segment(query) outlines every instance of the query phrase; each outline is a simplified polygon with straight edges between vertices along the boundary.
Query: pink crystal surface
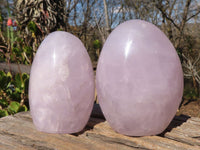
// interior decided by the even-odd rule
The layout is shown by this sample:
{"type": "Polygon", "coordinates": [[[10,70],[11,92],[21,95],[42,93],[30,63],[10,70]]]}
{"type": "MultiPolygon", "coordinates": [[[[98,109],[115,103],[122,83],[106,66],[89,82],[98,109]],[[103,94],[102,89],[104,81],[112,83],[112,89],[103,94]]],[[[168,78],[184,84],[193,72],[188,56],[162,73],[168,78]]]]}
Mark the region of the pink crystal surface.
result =
{"type": "Polygon", "coordinates": [[[175,49],[164,33],[152,24],[141,20],[132,20],[121,24],[110,34],[103,47],[99,60],[97,68],[96,79],[98,98],[101,108],[107,120],[112,128],[119,133],[131,136],[155,135],[161,133],[169,124],[173,118],[181,101],[183,92],[183,75],[180,61],[175,49]]]}
{"type": "Polygon", "coordinates": [[[71,34],[66,32],[60,31],[56,31],[47,36],[40,46],[34,59],[31,70],[29,88],[29,99],[31,114],[35,125],[38,130],[51,133],[73,133],[81,131],[83,129],[87,122],[91,113],[94,101],[94,77],[92,65],[88,54],[85,48],[80,40],[71,34]]]}

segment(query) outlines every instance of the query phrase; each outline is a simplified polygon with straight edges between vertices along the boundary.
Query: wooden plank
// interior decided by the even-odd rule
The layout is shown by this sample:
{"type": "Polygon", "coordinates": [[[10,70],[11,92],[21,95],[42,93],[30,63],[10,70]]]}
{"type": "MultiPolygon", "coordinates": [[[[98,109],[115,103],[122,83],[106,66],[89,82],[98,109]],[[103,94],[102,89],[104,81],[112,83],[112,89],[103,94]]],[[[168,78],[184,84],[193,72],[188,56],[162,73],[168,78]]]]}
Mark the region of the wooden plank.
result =
{"type": "Polygon", "coordinates": [[[130,137],[119,134],[113,131],[109,126],[107,122],[103,122],[96,125],[95,124],[94,130],[96,131],[89,131],[85,134],[87,134],[87,136],[91,136],[93,138],[99,138],[100,140],[109,141],[115,143],[120,143],[124,144],[128,146],[131,146],[135,148],[150,149],[160,149],[160,150],[164,149],[168,149],[187,150],[195,150],[200,149],[200,147],[191,146],[187,144],[181,143],[176,141],[161,137],[157,136],[153,136],[135,137],[130,137]]]}
{"type": "Polygon", "coordinates": [[[63,150],[67,149],[72,150],[76,149],[85,150],[103,150],[107,149],[112,150],[122,150],[143,149],[170,150],[200,150],[200,144],[199,146],[200,138],[200,118],[190,118],[186,116],[175,117],[174,119],[166,131],[162,134],[158,136],[131,137],[119,134],[114,131],[105,120],[103,115],[98,105],[95,105],[93,112],[85,129],[79,133],[73,134],[50,134],[37,131],[34,126],[29,112],[25,112],[19,113],[13,116],[4,117],[0,119],[0,149],[20,149],[29,150],[33,149],[56,150],[56,149],[63,150]]]}
{"type": "Polygon", "coordinates": [[[172,129],[171,131],[166,133],[164,136],[170,139],[171,139],[184,143],[195,146],[200,146],[200,118],[190,118],[185,122],[181,124],[181,125],[176,128],[172,129]]]}
{"type": "Polygon", "coordinates": [[[33,150],[37,148],[38,149],[47,149],[45,145],[41,146],[43,145],[36,145],[37,141],[31,141],[31,143],[29,139],[29,141],[23,137],[21,136],[17,136],[12,134],[8,134],[0,133],[1,134],[0,139],[0,145],[5,147],[6,146],[5,150],[9,149],[16,150],[22,149],[23,150],[33,150]]]}
{"type": "Polygon", "coordinates": [[[12,137],[17,139],[20,138],[20,139],[24,138],[25,142],[23,143],[19,141],[21,145],[28,144],[27,146],[33,147],[36,149],[41,148],[46,150],[57,149],[67,149],[65,148],[72,150],[77,149],[84,150],[91,149],[88,146],[81,143],[81,140],[74,136],[69,134],[66,136],[69,138],[63,138],[63,136],[58,134],[51,134],[40,132],[37,131],[31,122],[26,121],[22,119],[13,119],[14,117],[12,116],[13,118],[11,119],[8,119],[8,121],[4,119],[3,123],[2,123],[0,119],[0,128],[4,130],[0,130],[0,134],[7,135],[11,134],[13,135],[12,137]],[[2,128],[2,124],[5,124],[7,125],[3,127],[5,128],[2,128]]]}
{"type": "MultiPolygon", "coordinates": [[[[130,148],[124,146],[119,144],[114,145],[109,143],[105,143],[100,141],[96,141],[92,139],[88,139],[88,138],[82,135],[76,136],[68,134],[52,134],[44,133],[36,131],[36,130],[31,121],[29,116],[27,114],[21,113],[23,114],[17,114],[16,116],[12,116],[6,117],[1,120],[0,121],[0,126],[1,130],[2,128],[5,130],[1,131],[3,130],[0,131],[0,135],[11,135],[12,133],[14,139],[25,139],[24,143],[23,143],[18,140],[16,145],[20,145],[33,147],[36,149],[40,148],[45,149],[62,149],[73,149],[71,150],[78,149],[92,149],[90,150],[97,149],[105,149],[107,148],[111,150],[124,149],[125,149],[129,150],[130,148]],[[33,145],[34,142],[34,147],[33,145]]],[[[94,122],[90,124],[91,125],[95,123],[94,122]]]]}
{"type": "Polygon", "coordinates": [[[198,149],[200,149],[200,143],[199,139],[192,138],[187,136],[187,135],[176,132],[170,132],[166,133],[165,137],[166,137],[173,140],[183,143],[194,146],[198,146],[198,149]]]}
{"type": "MultiPolygon", "coordinates": [[[[1,142],[0,143],[0,149],[3,150],[14,150],[16,149],[12,148],[8,145],[6,145],[1,142]]],[[[14,146],[13,145],[13,147],[14,147],[14,146]]]]}
{"type": "Polygon", "coordinates": [[[95,150],[96,148],[104,150],[108,149],[111,150],[135,150],[135,148],[129,147],[125,145],[117,143],[113,144],[113,143],[106,142],[99,140],[97,140],[93,138],[86,136],[86,134],[83,134],[81,135],[77,138],[81,138],[86,143],[91,144],[96,146],[93,148],[95,150]]]}
{"type": "Polygon", "coordinates": [[[19,144],[21,143],[16,142],[16,139],[12,138],[11,136],[7,136],[1,135],[0,138],[0,149],[3,150],[9,150],[7,149],[15,150],[20,149],[27,150],[31,149],[29,150],[34,150],[30,147],[28,147],[24,145],[19,144]]]}
{"type": "MultiPolygon", "coordinates": [[[[30,74],[31,66],[31,65],[18,64],[14,63],[9,63],[9,64],[5,62],[0,62],[0,70],[5,70],[3,71],[8,72],[10,71],[16,73],[21,73],[19,72],[24,73],[30,74]]],[[[94,71],[96,70],[97,62],[93,62],[92,65],[93,65],[93,69],[94,71]]]]}
{"type": "Polygon", "coordinates": [[[10,64],[3,62],[1,62],[0,65],[0,70],[4,70],[5,72],[9,72],[10,71],[16,73],[21,73],[19,72],[24,73],[30,74],[30,70],[31,66],[30,65],[18,64],[10,63],[10,64]]]}

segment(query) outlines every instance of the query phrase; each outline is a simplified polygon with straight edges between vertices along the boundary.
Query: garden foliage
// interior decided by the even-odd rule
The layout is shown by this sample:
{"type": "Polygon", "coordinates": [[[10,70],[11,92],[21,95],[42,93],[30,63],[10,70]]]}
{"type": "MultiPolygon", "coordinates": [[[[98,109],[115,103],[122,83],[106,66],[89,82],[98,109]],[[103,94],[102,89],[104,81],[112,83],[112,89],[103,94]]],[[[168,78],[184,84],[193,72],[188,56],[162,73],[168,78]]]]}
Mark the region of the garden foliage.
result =
{"type": "Polygon", "coordinates": [[[29,75],[25,74],[26,73],[21,74],[19,73],[13,76],[10,72],[6,73],[4,71],[0,71],[0,117],[3,117],[8,115],[18,113],[16,112],[27,111],[28,109],[26,105],[25,105],[28,101],[28,91],[29,75]]]}

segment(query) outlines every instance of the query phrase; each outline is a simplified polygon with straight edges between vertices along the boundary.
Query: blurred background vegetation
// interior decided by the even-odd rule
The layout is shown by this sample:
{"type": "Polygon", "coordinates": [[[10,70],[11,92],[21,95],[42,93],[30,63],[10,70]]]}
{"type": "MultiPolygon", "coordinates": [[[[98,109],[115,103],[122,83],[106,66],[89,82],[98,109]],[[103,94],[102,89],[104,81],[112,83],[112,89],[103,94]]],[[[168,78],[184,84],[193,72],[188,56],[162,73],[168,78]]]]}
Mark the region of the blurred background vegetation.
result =
{"type": "Polygon", "coordinates": [[[118,25],[126,20],[135,19],[140,19],[148,21],[159,27],[167,36],[173,44],[176,49],[181,61],[184,72],[185,83],[184,98],[198,100],[200,95],[200,0],[1,0],[0,3],[0,85],[0,117],[19,112],[28,110],[28,98],[27,94],[29,74],[30,67],[38,47],[43,39],[52,31],[61,30],[69,32],[81,39],[87,49],[95,69],[102,46],[110,32],[118,25]]]}

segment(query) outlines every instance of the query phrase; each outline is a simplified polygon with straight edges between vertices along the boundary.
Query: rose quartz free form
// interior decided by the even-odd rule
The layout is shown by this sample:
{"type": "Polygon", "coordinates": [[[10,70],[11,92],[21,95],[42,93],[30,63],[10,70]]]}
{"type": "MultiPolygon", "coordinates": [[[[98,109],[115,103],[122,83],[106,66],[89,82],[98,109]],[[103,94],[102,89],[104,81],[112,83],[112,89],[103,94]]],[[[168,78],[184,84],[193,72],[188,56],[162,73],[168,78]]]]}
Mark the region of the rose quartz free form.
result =
{"type": "Polygon", "coordinates": [[[183,90],[183,75],[180,61],[175,49],[164,33],[155,26],[147,22],[139,20],[132,20],[121,24],[111,33],[104,45],[101,53],[97,68],[97,77],[96,81],[98,97],[100,105],[105,116],[111,127],[116,131],[122,134],[133,136],[155,135],[161,133],[169,124],[173,118],[181,101],[183,90]]]}
{"type": "Polygon", "coordinates": [[[73,133],[81,131],[85,126],[89,118],[90,114],[92,110],[94,99],[94,78],[92,65],[90,59],[86,50],[81,41],[70,33],[60,31],[56,31],[47,36],[40,46],[38,50],[32,65],[30,79],[29,92],[30,108],[33,121],[37,129],[41,131],[52,133],[73,133]]]}

